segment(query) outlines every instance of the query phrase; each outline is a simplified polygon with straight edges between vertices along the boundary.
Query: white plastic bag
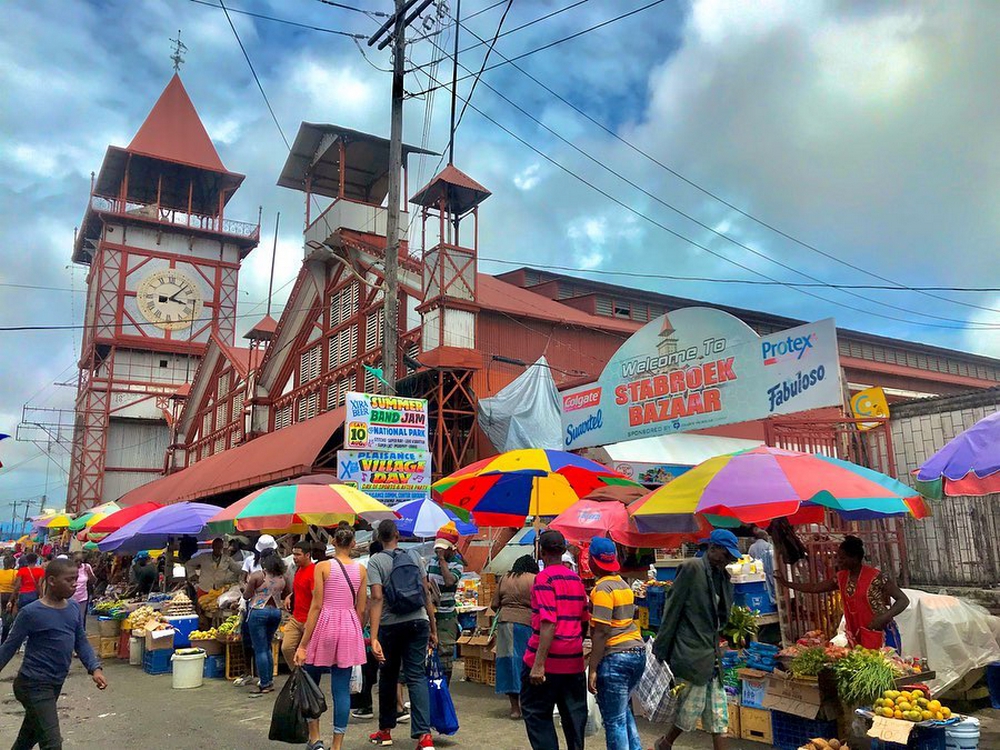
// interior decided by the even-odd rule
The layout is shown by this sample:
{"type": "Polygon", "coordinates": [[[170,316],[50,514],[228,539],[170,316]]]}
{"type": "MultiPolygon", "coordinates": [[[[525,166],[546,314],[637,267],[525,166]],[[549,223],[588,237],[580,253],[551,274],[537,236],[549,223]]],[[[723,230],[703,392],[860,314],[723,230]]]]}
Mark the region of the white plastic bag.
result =
{"type": "Polygon", "coordinates": [[[363,677],[361,665],[354,665],[352,669],[350,680],[350,692],[352,695],[361,693],[363,686],[363,677]]]}
{"type": "Polygon", "coordinates": [[[674,679],[668,664],[658,661],[653,651],[653,638],[646,642],[647,659],[646,666],[639,684],[633,693],[636,713],[654,723],[667,723],[672,720],[676,706],[676,699],[672,692],[674,679]]]}
{"type": "Polygon", "coordinates": [[[599,707],[595,696],[588,689],[587,696],[587,722],[585,728],[585,736],[588,737],[596,735],[603,730],[603,722],[599,707]]]}

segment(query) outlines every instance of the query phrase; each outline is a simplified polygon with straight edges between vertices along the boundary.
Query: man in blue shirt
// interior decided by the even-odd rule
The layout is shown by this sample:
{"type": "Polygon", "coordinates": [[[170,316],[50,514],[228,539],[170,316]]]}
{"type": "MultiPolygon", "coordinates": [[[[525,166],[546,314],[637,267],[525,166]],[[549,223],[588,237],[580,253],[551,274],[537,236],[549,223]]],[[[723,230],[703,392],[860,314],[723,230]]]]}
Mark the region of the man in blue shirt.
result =
{"type": "Polygon", "coordinates": [[[14,697],[24,706],[25,713],[20,732],[11,750],[30,750],[37,744],[43,750],[61,750],[62,746],[56,703],[69,670],[74,649],[99,689],[105,689],[107,685],[100,663],[86,636],[77,603],[71,599],[76,587],[77,566],[69,559],[55,559],[47,565],[45,573],[45,594],[19,611],[7,639],[0,647],[0,672],[6,666],[22,644],[27,641],[23,660],[13,683],[14,697]]]}

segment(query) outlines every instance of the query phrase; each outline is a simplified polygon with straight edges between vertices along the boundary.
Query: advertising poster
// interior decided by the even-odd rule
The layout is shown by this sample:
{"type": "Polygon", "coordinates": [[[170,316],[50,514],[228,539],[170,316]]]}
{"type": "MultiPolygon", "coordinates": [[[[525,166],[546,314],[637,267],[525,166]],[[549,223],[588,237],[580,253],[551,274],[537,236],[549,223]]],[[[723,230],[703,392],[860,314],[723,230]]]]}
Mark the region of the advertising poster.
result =
{"type": "Polygon", "coordinates": [[[402,449],[427,450],[428,444],[427,401],[422,399],[385,395],[348,392],[346,403],[345,446],[349,449],[402,449]]]}
{"type": "Polygon", "coordinates": [[[633,439],[731,424],[841,404],[843,399],[835,324],[832,318],[760,337],[751,328],[730,314],[710,308],[693,307],[677,310],[648,323],[625,342],[607,364],[598,381],[562,393],[563,444],[566,451],[633,439]]]}
{"type": "Polygon", "coordinates": [[[409,451],[367,450],[342,450],[338,452],[337,475],[341,481],[352,484],[370,496],[390,506],[412,500],[426,499],[430,496],[431,474],[431,457],[430,452],[418,450],[409,451]]]}
{"type": "Polygon", "coordinates": [[[645,485],[665,485],[693,467],[683,465],[628,461],[616,461],[610,466],[616,471],[638,483],[645,485]]]}

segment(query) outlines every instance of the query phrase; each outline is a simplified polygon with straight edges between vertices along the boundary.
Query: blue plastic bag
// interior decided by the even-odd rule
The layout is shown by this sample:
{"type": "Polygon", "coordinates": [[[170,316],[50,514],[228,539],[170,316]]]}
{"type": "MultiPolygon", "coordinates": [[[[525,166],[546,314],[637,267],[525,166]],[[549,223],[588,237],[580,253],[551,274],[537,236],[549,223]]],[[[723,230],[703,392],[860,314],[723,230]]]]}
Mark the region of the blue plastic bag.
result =
{"type": "Polygon", "coordinates": [[[428,680],[430,711],[430,726],[439,733],[448,736],[455,734],[459,728],[458,718],[439,658],[437,649],[431,655],[428,666],[428,680]]]}

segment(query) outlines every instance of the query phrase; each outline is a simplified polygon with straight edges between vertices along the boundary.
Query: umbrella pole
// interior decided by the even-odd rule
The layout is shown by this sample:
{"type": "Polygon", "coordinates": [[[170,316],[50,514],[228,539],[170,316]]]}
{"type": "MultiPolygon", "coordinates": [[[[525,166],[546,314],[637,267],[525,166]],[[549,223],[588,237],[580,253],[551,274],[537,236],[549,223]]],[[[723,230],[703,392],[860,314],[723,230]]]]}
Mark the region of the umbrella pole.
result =
{"type": "Polygon", "coordinates": [[[538,490],[538,481],[536,477],[533,481],[532,495],[534,508],[533,521],[533,527],[535,531],[535,537],[534,541],[535,555],[536,560],[539,560],[540,550],[540,543],[541,521],[538,513],[539,507],[537,494],[538,490]]]}

